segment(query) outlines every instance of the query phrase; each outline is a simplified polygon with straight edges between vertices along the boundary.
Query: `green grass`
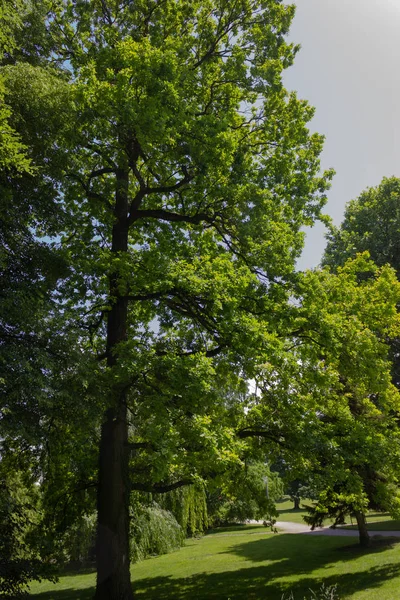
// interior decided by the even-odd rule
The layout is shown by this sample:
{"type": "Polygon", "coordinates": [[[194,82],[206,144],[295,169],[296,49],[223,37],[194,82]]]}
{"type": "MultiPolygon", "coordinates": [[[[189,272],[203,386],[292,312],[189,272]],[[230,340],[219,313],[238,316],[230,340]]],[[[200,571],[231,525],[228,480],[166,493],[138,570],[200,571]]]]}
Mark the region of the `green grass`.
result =
{"type": "MultiPolygon", "coordinates": [[[[400,520],[395,520],[391,519],[388,513],[370,511],[367,516],[368,530],[373,531],[400,531],[400,520]]],[[[282,521],[299,523],[304,524],[303,515],[307,514],[307,511],[303,508],[296,510],[293,509],[293,502],[285,498],[277,502],[276,506],[280,515],[277,520],[282,521]]],[[[356,520],[349,517],[347,519],[347,524],[344,528],[352,530],[357,530],[356,520]]],[[[311,504],[312,500],[305,500],[300,503],[301,508],[306,504],[311,504]]],[[[324,524],[328,525],[332,523],[332,520],[327,520],[324,524]]]]}
{"type": "MultiPolygon", "coordinates": [[[[376,513],[370,512],[367,516],[368,531],[400,531],[400,520],[391,519],[388,513],[376,513]]],[[[352,519],[352,524],[345,525],[343,528],[352,530],[356,530],[357,526],[354,519],[352,519]]]]}
{"type": "MultiPolygon", "coordinates": [[[[281,500],[276,503],[276,507],[279,514],[278,521],[282,521],[299,523],[304,524],[303,515],[307,514],[307,511],[303,508],[297,509],[293,509],[294,503],[290,500],[285,498],[281,500]]],[[[304,500],[304,503],[311,504],[312,501],[308,500],[304,500]]],[[[303,501],[301,501],[300,506],[303,507],[303,501]]]]}
{"type": "MultiPolygon", "coordinates": [[[[308,588],[317,589],[323,582],[327,585],[337,584],[341,599],[362,600],[392,600],[399,598],[400,576],[400,542],[393,541],[390,545],[377,544],[366,551],[359,550],[356,538],[312,536],[305,534],[271,534],[262,526],[244,526],[212,533],[200,539],[188,540],[185,547],[172,554],[146,560],[132,567],[132,575],[136,598],[140,600],[265,600],[280,600],[283,593],[293,589],[296,600],[302,600],[305,595],[309,596],[308,588]]],[[[32,585],[33,599],[38,600],[88,600],[92,598],[95,578],[93,573],[73,576],[63,576],[58,584],[45,583],[32,585]]]]}

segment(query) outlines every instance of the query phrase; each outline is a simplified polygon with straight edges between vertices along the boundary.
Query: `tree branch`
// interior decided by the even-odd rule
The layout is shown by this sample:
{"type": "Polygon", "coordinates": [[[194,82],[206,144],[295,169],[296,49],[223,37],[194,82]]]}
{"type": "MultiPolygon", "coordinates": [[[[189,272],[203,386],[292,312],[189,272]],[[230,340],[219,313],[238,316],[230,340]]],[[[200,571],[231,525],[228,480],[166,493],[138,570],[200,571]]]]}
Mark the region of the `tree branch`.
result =
{"type": "Polygon", "coordinates": [[[208,215],[204,213],[199,213],[195,215],[183,215],[178,213],[174,213],[161,209],[148,209],[146,210],[140,210],[136,211],[135,215],[130,217],[130,223],[136,221],[140,219],[144,219],[149,218],[161,220],[169,222],[181,222],[186,223],[199,224],[203,221],[210,223],[214,220],[208,215]]]}
{"type": "Polygon", "coordinates": [[[148,484],[136,482],[131,484],[131,489],[134,490],[155,493],[164,493],[186,486],[191,485],[195,482],[191,479],[185,479],[172,483],[164,483],[148,484]]]}
{"type": "Polygon", "coordinates": [[[129,164],[138,180],[140,188],[130,204],[128,222],[130,224],[145,216],[149,216],[155,218],[162,218],[155,215],[151,215],[149,214],[145,215],[142,213],[148,213],[151,211],[139,211],[138,208],[144,197],[153,194],[166,194],[173,193],[192,181],[194,176],[189,174],[185,167],[183,169],[184,177],[175,184],[155,187],[145,187],[145,183],[140,173],[135,165],[129,164]]]}
{"type": "Polygon", "coordinates": [[[88,178],[90,180],[97,177],[101,176],[105,174],[113,173],[117,172],[115,171],[117,170],[111,167],[105,167],[100,169],[92,171],[88,178]]]}
{"type": "Polygon", "coordinates": [[[155,445],[151,442],[128,442],[127,445],[131,450],[149,449],[150,450],[157,451],[157,449],[155,445]]]}
{"type": "Polygon", "coordinates": [[[236,432],[236,435],[241,439],[253,437],[260,437],[268,439],[282,446],[286,447],[287,443],[280,437],[279,438],[273,434],[269,431],[261,429],[255,429],[245,428],[236,432]]]}
{"type": "MultiPolygon", "coordinates": [[[[207,357],[211,358],[216,356],[223,351],[224,347],[222,344],[212,349],[205,351],[201,349],[191,351],[183,352],[178,352],[173,355],[181,357],[187,357],[202,353],[207,357]]],[[[171,354],[171,351],[156,351],[156,356],[166,356],[171,354]]]]}
{"type": "MultiPolygon", "coordinates": [[[[89,187],[78,174],[72,173],[67,173],[66,176],[72,179],[73,179],[79,183],[83,189],[87,197],[92,199],[99,200],[102,202],[104,202],[107,206],[111,208],[109,201],[100,194],[91,190],[89,187]]],[[[114,171],[109,171],[112,172],[114,171]]]]}
{"type": "Polygon", "coordinates": [[[84,147],[92,151],[100,156],[103,160],[107,162],[112,166],[115,172],[118,168],[115,162],[111,159],[111,157],[104,153],[101,145],[97,144],[93,142],[86,142],[86,144],[84,147]]]}

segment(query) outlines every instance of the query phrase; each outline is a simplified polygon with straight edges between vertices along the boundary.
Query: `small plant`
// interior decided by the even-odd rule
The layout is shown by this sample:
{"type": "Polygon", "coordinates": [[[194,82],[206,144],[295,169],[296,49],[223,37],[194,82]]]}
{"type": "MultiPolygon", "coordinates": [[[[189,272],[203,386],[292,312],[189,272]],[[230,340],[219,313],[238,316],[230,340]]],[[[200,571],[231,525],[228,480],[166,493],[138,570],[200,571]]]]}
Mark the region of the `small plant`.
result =
{"type": "MultiPolygon", "coordinates": [[[[309,590],[312,596],[304,597],[303,600],[340,600],[340,599],[337,593],[337,585],[330,586],[326,586],[323,583],[321,587],[318,591],[309,590]]],[[[292,590],[289,595],[290,596],[283,595],[281,600],[295,600],[295,597],[292,590]]]]}

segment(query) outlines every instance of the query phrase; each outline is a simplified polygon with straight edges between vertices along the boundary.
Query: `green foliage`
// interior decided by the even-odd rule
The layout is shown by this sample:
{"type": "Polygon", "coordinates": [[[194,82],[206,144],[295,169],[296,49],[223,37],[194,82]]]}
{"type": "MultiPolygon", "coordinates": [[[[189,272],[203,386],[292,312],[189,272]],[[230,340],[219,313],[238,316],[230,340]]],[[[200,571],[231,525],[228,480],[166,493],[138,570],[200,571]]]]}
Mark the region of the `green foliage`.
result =
{"type": "Polygon", "coordinates": [[[275,506],[275,501],[282,496],[283,490],[282,482],[277,474],[270,471],[268,467],[262,463],[253,463],[231,472],[226,475],[223,487],[211,490],[208,499],[208,507],[210,519],[214,526],[234,522],[244,522],[248,520],[259,520],[274,521],[278,515],[275,506]]]}
{"type": "Polygon", "coordinates": [[[85,515],[71,525],[63,536],[62,544],[66,562],[83,564],[94,559],[95,532],[96,530],[96,513],[89,515],[85,515]]]}
{"type": "Polygon", "coordinates": [[[208,518],[205,485],[198,485],[185,486],[162,495],[155,495],[154,498],[159,505],[173,514],[186,536],[192,536],[203,533],[208,527],[208,518]]]}
{"type": "Polygon", "coordinates": [[[277,460],[275,460],[271,467],[272,471],[278,473],[282,480],[284,492],[284,494],[289,496],[292,501],[295,504],[294,509],[300,509],[300,499],[314,499],[315,495],[315,491],[312,486],[312,474],[303,473],[303,479],[297,478],[295,473],[292,472],[291,463],[286,463],[282,458],[282,456],[278,456],[277,460]]]}
{"type": "MultiPolygon", "coordinates": [[[[346,260],[360,252],[367,251],[375,263],[380,266],[390,264],[395,270],[398,278],[400,271],[399,255],[400,241],[399,232],[400,216],[399,207],[400,181],[394,177],[383,179],[379,186],[367,189],[356,199],[348,203],[343,222],[339,228],[333,228],[328,238],[328,243],[323,262],[334,270],[339,270],[346,260]]],[[[386,508],[394,516],[398,515],[399,498],[397,478],[386,476],[383,459],[372,468],[364,470],[363,476],[366,490],[371,506],[377,508],[386,508]]],[[[391,373],[393,384],[400,390],[399,333],[397,329],[390,336],[390,346],[389,357],[392,363],[391,373]]],[[[388,446],[392,445],[392,453],[396,453],[398,442],[396,435],[397,426],[394,415],[398,412],[398,407],[393,407],[393,424],[389,426],[385,436],[388,446]]],[[[375,267],[369,276],[374,276],[375,267]]],[[[369,277],[361,273],[359,277],[369,277]]]]}
{"type": "Polygon", "coordinates": [[[320,493],[315,504],[311,505],[303,504],[309,514],[303,517],[304,521],[314,529],[323,526],[326,520],[333,520],[333,525],[344,524],[347,516],[352,515],[356,512],[365,513],[368,504],[368,500],[365,494],[361,490],[357,493],[349,493],[342,489],[340,492],[336,492],[331,489],[326,489],[320,493]]]}
{"type": "MultiPolygon", "coordinates": [[[[103,544],[112,566],[126,556],[130,489],[155,492],[183,483],[201,483],[240,467],[248,444],[245,435],[238,435],[238,424],[246,431],[246,404],[241,397],[247,380],[263,371],[268,356],[274,371],[286,361],[288,334],[295,320],[289,300],[296,291],[295,263],[303,248],[303,228],[321,217],[332,172],[319,174],[323,138],[308,131],[314,109],[283,88],[282,71],[292,64],[297,48],[285,40],[295,8],[274,0],[230,2],[172,0],[127,3],[63,1],[52,3],[31,1],[18,17],[29,33],[25,48],[15,32],[14,55],[5,57],[1,68],[7,105],[3,120],[13,131],[3,145],[16,164],[18,145],[30,164],[15,167],[25,174],[19,179],[6,177],[7,198],[21,215],[17,230],[30,257],[39,236],[51,236],[57,249],[47,263],[50,273],[33,260],[33,285],[21,285],[21,318],[12,322],[13,334],[24,327],[30,304],[26,286],[37,290],[41,302],[32,303],[35,325],[21,364],[17,360],[18,339],[3,361],[23,373],[31,347],[42,349],[7,408],[8,421],[3,430],[11,449],[30,434],[27,454],[43,479],[43,507],[49,530],[60,534],[93,510],[92,486],[99,481],[103,522],[97,531],[119,531],[116,545],[103,544]],[[98,475],[96,453],[100,430],[102,455],[98,475]],[[22,423],[22,434],[15,433],[18,422],[22,423]]],[[[259,478],[237,475],[241,499],[227,486],[228,501],[237,498],[236,514],[263,514],[259,478]]],[[[187,531],[196,532],[205,524],[204,501],[196,510],[189,490],[181,519],[187,531]]],[[[151,551],[153,540],[134,520],[134,531],[151,551]]],[[[10,264],[22,258],[15,250],[6,257],[8,275],[10,264]]],[[[117,572],[125,571],[125,595],[129,595],[127,560],[117,572]]],[[[288,359],[294,369],[300,362],[294,352],[288,359]]],[[[258,419],[257,407],[252,407],[249,423],[258,419]]],[[[14,213],[6,208],[7,223],[13,223],[14,213]]],[[[11,367],[4,378],[10,391],[11,367]]],[[[297,417],[296,404],[287,425],[297,417]]]]}
{"type": "MultiPolygon", "coordinates": [[[[32,161],[28,154],[28,147],[23,143],[21,134],[15,130],[11,123],[14,115],[14,105],[7,99],[5,79],[2,68],[0,70],[0,172],[9,171],[20,173],[30,173],[34,172],[32,161]]],[[[31,1],[21,0],[3,0],[0,9],[0,66],[7,62],[14,61],[16,56],[21,50],[20,42],[27,15],[33,12],[31,1]]]]}
{"type": "Polygon", "coordinates": [[[12,600],[26,597],[30,581],[34,580],[40,581],[44,578],[56,581],[54,571],[49,564],[43,563],[32,541],[32,533],[38,520],[36,512],[37,506],[37,495],[34,490],[28,491],[21,481],[21,474],[8,472],[10,463],[3,458],[0,464],[1,473],[0,478],[0,596],[12,600]]]}
{"type": "MultiPolygon", "coordinates": [[[[380,266],[390,264],[395,270],[399,278],[400,269],[400,180],[393,177],[383,179],[379,186],[367,189],[357,198],[348,203],[343,221],[340,227],[332,229],[328,237],[328,243],[323,260],[324,264],[328,265],[335,270],[338,266],[343,265],[347,258],[354,257],[356,253],[368,251],[373,261],[380,266]]],[[[395,385],[400,389],[400,337],[391,340],[390,349],[392,364],[392,378],[395,385]]]]}
{"type": "Polygon", "coordinates": [[[10,118],[12,113],[11,109],[5,103],[5,88],[4,81],[0,73],[0,151],[0,170],[6,170],[15,169],[21,172],[32,172],[32,165],[30,160],[27,156],[27,147],[21,142],[21,138],[18,133],[14,130],[10,124],[10,118]]]}
{"type": "Polygon", "coordinates": [[[0,51],[3,55],[4,52],[11,52],[15,49],[16,43],[15,39],[17,31],[22,26],[22,16],[21,11],[23,4],[23,2],[19,0],[14,1],[10,0],[4,0],[0,8],[0,51]]]}
{"type": "Polygon", "coordinates": [[[142,507],[137,510],[135,515],[135,519],[131,521],[131,557],[134,562],[140,561],[149,556],[164,554],[176,550],[183,545],[185,537],[183,529],[178,523],[173,515],[168,511],[161,509],[156,503],[151,506],[142,507]]]}
{"type": "Polygon", "coordinates": [[[379,186],[367,189],[358,198],[351,201],[347,204],[343,221],[339,228],[333,228],[328,237],[328,242],[323,261],[327,265],[336,268],[350,258],[361,252],[368,251],[373,261],[380,266],[390,264],[400,275],[400,180],[394,177],[383,179],[379,186]]]}
{"type": "MultiPolygon", "coordinates": [[[[353,261],[349,261],[333,275],[326,270],[304,273],[300,278],[299,306],[294,309],[290,335],[285,342],[291,351],[278,366],[272,361],[266,364],[259,383],[262,395],[248,413],[248,425],[271,441],[277,440],[275,451],[281,453],[299,479],[312,477],[312,486],[317,493],[333,490],[355,499],[363,505],[366,497],[371,506],[383,506],[393,492],[399,478],[399,434],[397,419],[400,405],[399,392],[391,381],[391,366],[385,341],[398,335],[399,317],[397,310],[400,288],[393,269],[387,266],[379,268],[363,254],[353,261]]],[[[393,510],[399,500],[397,492],[390,503],[393,510]]]]}
{"type": "Polygon", "coordinates": [[[314,111],[282,87],[281,73],[292,61],[297,49],[284,41],[294,9],[275,2],[242,2],[232,7],[215,3],[173,1],[152,6],[144,1],[108,14],[99,2],[89,8],[83,3],[60,4],[51,26],[54,37],[61,26],[63,51],[71,57],[73,114],[70,131],[65,134],[65,176],[61,183],[69,221],[62,242],[74,266],[63,293],[78,323],[96,330],[90,349],[105,357],[104,321],[119,297],[129,295],[126,336],[112,352],[116,358],[111,371],[104,367],[103,402],[107,408],[118,386],[129,390],[128,404],[135,416],[130,438],[140,446],[131,462],[136,487],[169,481],[206,479],[212,471],[222,472],[238,461],[242,446],[233,429],[238,410],[227,410],[226,392],[239,387],[253,368],[254,356],[267,346],[279,305],[286,302],[289,293],[274,278],[291,278],[303,241],[302,227],[319,217],[332,173],[318,174],[322,137],[308,134],[307,124],[314,111]],[[117,188],[126,194],[125,217],[129,229],[127,250],[115,252],[111,247],[117,188]],[[119,280],[110,297],[109,277],[119,280]],[[271,322],[260,323],[260,315],[268,315],[271,322]]]}

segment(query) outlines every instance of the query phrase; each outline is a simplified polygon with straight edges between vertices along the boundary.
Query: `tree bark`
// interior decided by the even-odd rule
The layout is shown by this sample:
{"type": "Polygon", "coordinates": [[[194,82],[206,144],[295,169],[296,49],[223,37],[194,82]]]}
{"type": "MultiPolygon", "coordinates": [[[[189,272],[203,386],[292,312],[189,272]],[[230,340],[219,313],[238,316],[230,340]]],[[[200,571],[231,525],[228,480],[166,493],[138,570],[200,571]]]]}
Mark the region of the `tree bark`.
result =
{"type": "Polygon", "coordinates": [[[369,547],[370,543],[370,537],[367,528],[367,526],[364,512],[359,511],[355,511],[355,515],[357,522],[359,534],[359,542],[362,547],[369,547]]]}
{"type": "Polygon", "coordinates": [[[299,510],[300,508],[300,498],[295,496],[294,498],[293,496],[294,505],[293,510],[299,510]]]}
{"type": "MultiPolygon", "coordinates": [[[[97,568],[97,580],[95,600],[134,600],[130,578],[129,527],[129,498],[130,494],[129,471],[129,458],[126,384],[121,384],[111,384],[109,401],[101,431],[97,501],[98,516],[96,546],[97,568]]],[[[127,329],[128,299],[120,291],[120,276],[118,272],[111,272],[109,279],[111,308],[108,314],[107,329],[107,366],[112,370],[118,363],[118,345],[126,339],[127,329]]],[[[115,221],[112,234],[112,253],[120,254],[128,251],[128,172],[118,171],[117,178],[115,213],[115,221]]]]}

